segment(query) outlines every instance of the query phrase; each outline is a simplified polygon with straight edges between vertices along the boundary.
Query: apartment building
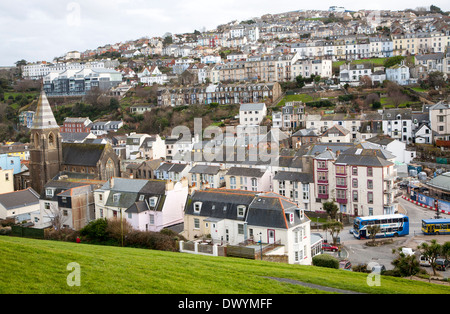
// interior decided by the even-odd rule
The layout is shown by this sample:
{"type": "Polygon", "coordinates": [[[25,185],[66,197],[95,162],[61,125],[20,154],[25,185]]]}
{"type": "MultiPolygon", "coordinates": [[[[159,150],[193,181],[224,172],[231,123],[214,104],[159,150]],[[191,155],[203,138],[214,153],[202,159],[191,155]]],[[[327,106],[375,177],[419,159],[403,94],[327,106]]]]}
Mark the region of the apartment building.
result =
{"type": "Polygon", "coordinates": [[[435,132],[434,139],[445,140],[450,140],[450,105],[440,102],[429,108],[429,118],[432,131],[435,132]]]}
{"type": "Polygon", "coordinates": [[[394,168],[394,163],[385,159],[381,151],[376,149],[365,149],[357,146],[343,151],[334,152],[330,150],[325,151],[314,158],[315,192],[316,203],[334,200],[338,203],[341,212],[357,216],[363,216],[387,214],[393,214],[396,210],[396,205],[394,202],[394,180],[396,176],[396,171],[394,168]]]}

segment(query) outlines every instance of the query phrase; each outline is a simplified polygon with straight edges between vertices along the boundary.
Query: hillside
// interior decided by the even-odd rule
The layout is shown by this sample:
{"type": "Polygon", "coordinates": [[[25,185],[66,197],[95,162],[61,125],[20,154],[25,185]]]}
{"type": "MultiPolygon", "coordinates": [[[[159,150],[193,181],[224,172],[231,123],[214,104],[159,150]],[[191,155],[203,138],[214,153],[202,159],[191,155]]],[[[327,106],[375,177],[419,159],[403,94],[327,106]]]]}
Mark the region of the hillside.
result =
{"type": "Polygon", "coordinates": [[[300,285],[276,281],[267,277],[285,278],[314,284],[365,293],[405,294],[410,293],[450,293],[450,287],[390,277],[382,277],[380,287],[368,287],[366,274],[308,266],[301,266],[232,258],[198,256],[189,254],[147,250],[143,249],[123,248],[40,240],[36,240],[2,236],[0,240],[0,259],[2,266],[2,277],[0,281],[0,293],[14,293],[63,294],[67,293],[124,294],[296,294],[326,293],[325,291],[310,288],[300,285]],[[66,279],[73,269],[67,270],[67,265],[73,262],[79,263],[81,272],[81,286],[69,286],[66,279]]]}

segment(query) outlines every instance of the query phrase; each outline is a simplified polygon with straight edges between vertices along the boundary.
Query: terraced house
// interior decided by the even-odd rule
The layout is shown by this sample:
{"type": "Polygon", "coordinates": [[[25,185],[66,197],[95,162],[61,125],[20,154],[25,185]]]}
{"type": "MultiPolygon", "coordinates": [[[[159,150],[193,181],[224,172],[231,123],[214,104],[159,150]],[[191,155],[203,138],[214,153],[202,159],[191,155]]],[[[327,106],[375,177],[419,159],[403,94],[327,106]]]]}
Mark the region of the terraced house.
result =
{"type": "Polygon", "coordinates": [[[256,102],[267,102],[272,103],[282,96],[281,86],[275,82],[273,83],[261,83],[253,84],[249,83],[235,84],[221,84],[205,86],[191,87],[180,87],[176,88],[162,87],[158,89],[158,106],[176,106],[198,104],[209,104],[213,103],[226,104],[249,103],[256,102]]]}
{"type": "Polygon", "coordinates": [[[310,220],[298,206],[287,198],[271,192],[259,194],[255,192],[240,190],[208,189],[203,191],[195,191],[186,203],[183,235],[190,240],[194,240],[204,237],[210,237],[213,243],[217,243],[229,245],[254,246],[259,240],[266,249],[269,245],[273,250],[265,253],[283,257],[289,263],[294,264],[311,265],[310,220]]]}

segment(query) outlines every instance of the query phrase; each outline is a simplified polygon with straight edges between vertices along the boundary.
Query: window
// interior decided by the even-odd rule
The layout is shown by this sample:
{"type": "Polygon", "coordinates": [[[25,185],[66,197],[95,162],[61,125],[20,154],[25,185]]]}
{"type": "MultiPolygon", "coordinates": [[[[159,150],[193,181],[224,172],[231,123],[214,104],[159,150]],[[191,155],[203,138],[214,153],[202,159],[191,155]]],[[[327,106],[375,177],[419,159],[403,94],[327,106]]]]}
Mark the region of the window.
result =
{"type": "Polygon", "coordinates": [[[327,169],[326,161],[318,161],[318,168],[325,169],[327,169]]]}
{"type": "Polygon", "coordinates": [[[358,179],[352,179],[352,187],[354,188],[358,188],[358,179]]]}
{"type": "Polygon", "coordinates": [[[253,178],[251,179],[252,191],[257,191],[257,180],[256,178],[253,178]]]}
{"type": "Polygon", "coordinates": [[[373,189],[373,180],[367,180],[367,188],[369,189],[373,189]]]}
{"type": "Polygon", "coordinates": [[[67,197],[62,197],[62,199],[61,199],[63,203],[67,203],[67,197]]]}
{"type": "Polygon", "coordinates": [[[150,214],[149,218],[151,226],[152,225],[156,224],[155,223],[154,215],[152,214],[150,214]]]}
{"type": "Polygon", "coordinates": [[[45,202],[44,204],[44,208],[47,210],[51,209],[50,208],[50,203],[49,202],[45,202]]]}
{"type": "Polygon", "coordinates": [[[352,175],[357,175],[358,173],[358,168],[356,167],[352,167],[352,175]]]}
{"type": "Polygon", "coordinates": [[[344,177],[337,177],[336,180],[336,185],[341,186],[346,186],[346,178],[344,177]]]}
{"type": "Polygon", "coordinates": [[[102,201],[103,199],[103,194],[98,194],[99,198],[99,201],[102,201]]]}
{"type": "Polygon", "coordinates": [[[373,192],[368,192],[368,202],[369,204],[373,204],[373,192]]]}
{"type": "Polygon", "coordinates": [[[336,192],[336,198],[339,199],[346,199],[346,190],[337,189],[336,192]]]}
{"type": "Polygon", "coordinates": [[[232,176],[231,178],[230,176],[230,189],[236,189],[236,177],[232,176]]]}
{"type": "Polygon", "coordinates": [[[238,224],[238,234],[243,235],[244,233],[244,224],[238,224]]]}
{"type": "Polygon", "coordinates": [[[194,229],[200,229],[200,220],[198,218],[194,218],[194,229]]]}
{"type": "Polygon", "coordinates": [[[345,166],[336,166],[336,174],[345,174],[345,166]]]}
{"type": "Polygon", "coordinates": [[[54,193],[54,189],[46,189],[46,196],[49,197],[53,197],[54,193]]]}
{"type": "Polygon", "coordinates": [[[318,188],[318,193],[321,194],[327,194],[327,186],[323,185],[319,185],[318,188]]]}
{"type": "Polygon", "coordinates": [[[195,203],[194,204],[194,213],[199,213],[201,209],[202,204],[201,202],[197,202],[195,203]]]}
{"type": "Polygon", "coordinates": [[[244,218],[245,212],[246,207],[241,205],[240,204],[237,208],[237,216],[242,218],[243,216],[244,218]]]}
{"type": "Polygon", "coordinates": [[[113,195],[113,202],[118,202],[120,198],[120,193],[117,193],[113,195]]]}
{"type": "Polygon", "coordinates": [[[139,201],[143,201],[145,196],[146,195],[140,195],[139,197],[139,201]]]}
{"type": "Polygon", "coordinates": [[[309,200],[309,185],[307,184],[302,184],[303,198],[303,200],[309,200]]]}
{"type": "Polygon", "coordinates": [[[373,168],[372,167],[368,167],[367,170],[367,176],[373,176],[373,168]]]}
{"type": "Polygon", "coordinates": [[[5,173],[5,181],[9,181],[9,173],[5,173]]]}
{"type": "Polygon", "coordinates": [[[327,173],[325,172],[318,172],[318,180],[321,181],[327,181],[327,173]]]}
{"type": "Polygon", "coordinates": [[[353,191],[353,201],[356,202],[358,201],[358,191],[353,191]]]}
{"type": "Polygon", "coordinates": [[[155,207],[157,202],[157,197],[152,197],[150,198],[149,199],[149,203],[150,207],[155,207]]]}

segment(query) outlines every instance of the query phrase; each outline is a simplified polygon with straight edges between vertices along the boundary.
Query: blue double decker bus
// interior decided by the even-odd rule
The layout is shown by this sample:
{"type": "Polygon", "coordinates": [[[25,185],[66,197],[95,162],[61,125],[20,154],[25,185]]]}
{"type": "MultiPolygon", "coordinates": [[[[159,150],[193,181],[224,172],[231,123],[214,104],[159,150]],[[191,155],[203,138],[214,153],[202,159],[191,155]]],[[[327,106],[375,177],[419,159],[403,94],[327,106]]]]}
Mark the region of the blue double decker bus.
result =
{"type": "Polygon", "coordinates": [[[409,219],[407,216],[400,214],[392,214],[390,215],[381,215],[360,217],[356,217],[354,221],[353,228],[353,234],[355,238],[362,239],[366,239],[370,237],[367,227],[374,225],[380,225],[380,231],[376,235],[377,238],[390,237],[404,236],[409,234],[409,219]]]}

